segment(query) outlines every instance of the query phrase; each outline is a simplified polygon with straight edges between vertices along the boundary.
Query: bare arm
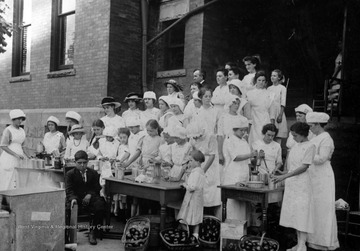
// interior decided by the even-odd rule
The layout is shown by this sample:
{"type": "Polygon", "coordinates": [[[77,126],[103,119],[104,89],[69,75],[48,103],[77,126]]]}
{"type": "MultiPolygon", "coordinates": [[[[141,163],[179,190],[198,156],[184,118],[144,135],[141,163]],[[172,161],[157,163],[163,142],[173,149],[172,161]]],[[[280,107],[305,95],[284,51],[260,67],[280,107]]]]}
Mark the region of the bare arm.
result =
{"type": "Polygon", "coordinates": [[[280,182],[290,177],[292,177],[300,174],[306,171],[310,166],[309,164],[302,164],[302,165],[293,171],[282,175],[274,176],[273,180],[275,183],[280,182]]]}
{"type": "Polygon", "coordinates": [[[139,149],[137,149],[135,154],[124,164],[123,165],[123,166],[121,167],[126,168],[132,163],[140,156],[141,152],[141,150],[139,149]]]}
{"type": "Polygon", "coordinates": [[[13,156],[19,159],[23,159],[25,157],[23,156],[18,154],[13,151],[7,146],[1,146],[0,148],[4,151],[13,156]]]}
{"type": "Polygon", "coordinates": [[[203,171],[204,169],[204,173],[206,173],[208,169],[209,169],[213,162],[215,158],[215,154],[211,155],[210,155],[208,160],[204,166],[203,171]]]}

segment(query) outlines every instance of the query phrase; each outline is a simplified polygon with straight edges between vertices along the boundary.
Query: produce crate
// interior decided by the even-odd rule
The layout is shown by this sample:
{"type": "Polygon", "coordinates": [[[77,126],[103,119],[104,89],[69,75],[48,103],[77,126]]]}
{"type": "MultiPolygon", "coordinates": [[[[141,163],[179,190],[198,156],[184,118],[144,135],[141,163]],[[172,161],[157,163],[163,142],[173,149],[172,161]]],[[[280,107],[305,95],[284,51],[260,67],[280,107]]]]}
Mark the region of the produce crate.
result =
{"type": "Polygon", "coordinates": [[[276,240],[268,238],[263,237],[251,236],[243,236],[240,240],[240,250],[243,251],[251,251],[255,249],[255,250],[262,251],[278,251],[279,249],[279,244],[276,240]]]}
{"type": "Polygon", "coordinates": [[[225,251],[240,251],[240,238],[245,235],[247,234],[247,222],[245,221],[236,220],[230,219],[226,219],[225,222],[221,222],[220,244],[220,250],[225,251]]]}
{"type": "Polygon", "coordinates": [[[200,226],[199,237],[199,241],[202,247],[217,249],[219,244],[220,238],[220,226],[221,220],[216,217],[209,215],[204,215],[202,224],[200,226]]]}
{"type": "Polygon", "coordinates": [[[135,216],[135,217],[130,218],[127,222],[124,229],[124,233],[121,240],[124,245],[125,249],[125,251],[145,251],[147,248],[149,242],[150,230],[150,221],[148,218],[139,216],[135,216]]]}
{"type": "Polygon", "coordinates": [[[199,246],[200,244],[196,238],[190,237],[190,232],[188,224],[183,220],[178,220],[177,222],[177,226],[174,228],[170,228],[163,230],[160,232],[160,236],[164,244],[168,250],[179,251],[191,250],[192,249],[199,246]],[[181,223],[182,224],[186,226],[186,230],[180,229],[180,228],[181,223]]]}

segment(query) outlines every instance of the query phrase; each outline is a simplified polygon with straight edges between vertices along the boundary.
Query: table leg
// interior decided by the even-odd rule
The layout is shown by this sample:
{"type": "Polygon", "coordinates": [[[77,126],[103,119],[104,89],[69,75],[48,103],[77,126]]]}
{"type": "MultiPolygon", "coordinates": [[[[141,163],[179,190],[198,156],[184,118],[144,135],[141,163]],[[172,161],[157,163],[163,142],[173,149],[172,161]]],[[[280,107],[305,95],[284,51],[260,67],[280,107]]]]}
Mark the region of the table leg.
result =
{"type": "Polygon", "coordinates": [[[160,230],[161,230],[165,229],[166,213],[166,205],[162,204],[161,203],[160,218],[160,230]]]}
{"type": "Polygon", "coordinates": [[[265,233],[267,229],[267,206],[262,206],[262,232],[265,233]]]}
{"type": "MultiPolygon", "coordinates": [[[[106,230],[107,232],[110,231],[110,227],[108,226],[110,226],[111,216],[111,202],[112,197],[110,193],[108,192],[106,192],[106,208],[105,223],[106,223],[105,225],[107,226],[106,230]]],[[[108,191],[109,191],[109,189],[105,189],[108,191]]]]}
{"type": "Polygon", "coordinates": [[[225,221],[227,216],[226,217],[226,212],[227,208],[226,207],[227,203],[227,199],[224,199],[222,202],[222,219],[223,223],[225,221]]]}

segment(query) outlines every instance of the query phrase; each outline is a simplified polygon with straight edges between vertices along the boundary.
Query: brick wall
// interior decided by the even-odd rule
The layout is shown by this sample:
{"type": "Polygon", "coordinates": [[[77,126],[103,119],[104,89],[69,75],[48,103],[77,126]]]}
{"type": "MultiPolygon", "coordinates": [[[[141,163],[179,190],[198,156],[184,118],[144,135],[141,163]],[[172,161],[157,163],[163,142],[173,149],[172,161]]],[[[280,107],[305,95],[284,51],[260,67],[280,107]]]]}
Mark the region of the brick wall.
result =
{"type": "Polygon", "coordinates": [[[127,94],[134,91],[138,92],[142,92],[141,75],[141,70],[142,44],[141,37],[142,33],[141,14],[141,10],[140,1],[135,1],[127,0],[125,1],[111,0],[110,30],[109,41],[109,51],[108,84],[107,90],[109,95],[113,96],[122,103],[127,94]]]}
{"type": "MultiPolygon", "coordinates": [[[[0,60],[0,89],[2,90],[0,94],[0,109],[10,109],[15,108],[28,109],[51,108],[82,107],[90,107],[98,104],[103,96],[106,95],[109,40],[110,1],[98,1],[76,0],[76,26],[74,66],[77,75],[65,77],[48,79],[47,76],[50,66],[51,26],[51,19],[52,1],[46,0],[32,0],[32,26],[31,65],[31,80],[21,82],[9,83],[11,76],[12,44],[12,39],[9,39],[6,53],[1,55],[0,60]]],[[[11,8],[13,7],[13,1],[6,0],[11,8]]]]}

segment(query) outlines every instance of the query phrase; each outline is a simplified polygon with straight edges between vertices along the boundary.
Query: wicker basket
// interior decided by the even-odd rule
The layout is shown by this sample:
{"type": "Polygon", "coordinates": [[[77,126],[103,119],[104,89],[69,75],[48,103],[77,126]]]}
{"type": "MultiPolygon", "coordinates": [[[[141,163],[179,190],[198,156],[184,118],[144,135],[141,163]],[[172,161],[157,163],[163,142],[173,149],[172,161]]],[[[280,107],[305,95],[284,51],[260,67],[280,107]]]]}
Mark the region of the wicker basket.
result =
{"type": "MultiPolygon", "coordinates": [[[[149,247],[157,247],[159,246],[161,242],[160,237],[160,216],[158,215],[141,215],[144,217],[148,218],[150,221],[150,232],[149,243],[149,247]]],[[[167,216],[165,220],[165,228],[171,228],[173,225],[175,221],[175,220],[173,217],[167,216]]]]}
{"type": "MultiPolygon", "coordinates": [[[[201,244],[198,242],[194,243],[182,244],[174,244],[170,243],[165,239],[164,234],[170,230],[174,230],[174,228],[170,228],[163,230],[160,232],[160,236],[164,244],[168,250],[179,251],[183,251],[190,250],[194,248],[199,246],[201,244]]],[[[177,221],[178,225],[177,228],[181,225],[179,224],[183,224],[186,226],[187,230],[188,239],[190,237],[190,233],[188,224],[183,220],[179,220],[177,221]]]]}
{"type": "Polygon", "coordinates": [[[204,215],[203,219],[203,223],[200,226],[199,243],[200,241],[201,246],[208,248],[215,249],[217,249],[219,245],[220,237],[220,225],[221,221],[216,217],[209,215],[204,215]],[[207,241],[202,238],[201,231],[203,227],[205,227],[205,225],[204,225],[206,220],[208,220],[216,222],[217,225],[218,223],[218,233],[217,240],[215,241],[207,241]]]}
{"type": "Polygon", "coordinates": [[[256,248],[258,249],[255,250],[265,251],[263,250],[272,251],[278,251],[279,249],[279,244],[276,240],[268,238],[263,237],[262,239],[261,237],[246,235],[248,236],[243,236],[240,240],[240,250],[243,251],[253,250],[254,243],[257,247],[261,244],[260,249],[256,248]],[[245,247],[249,247],[249,243],[252,243],[253,246],[251,248],[247,248],[245,247]],[[267,242],[268,244],[268,248],[265,249],[264,246],[267,242]]]}
{"type": "Polygon", "coordinates": [[[127,222],[124,229],[124,233],[121,240],[124,245],[125,251],[145,251],[147,248],[149,242],[150,230],[150,221],[148,218],[139,216],[135,216],[135,217],[130,218],[127,222]],[[138,224],[140,224],[144,225],[144,228],[148,228],[148,232],[147,236],[141,239],[132,241],[133,240],[126,240],[126,234],[129,229],[133,226],[138,224]],[[141,242],[143,242],[143,245],[133,247],[127,245],[132,244],[138,245],[141,242]]]}

